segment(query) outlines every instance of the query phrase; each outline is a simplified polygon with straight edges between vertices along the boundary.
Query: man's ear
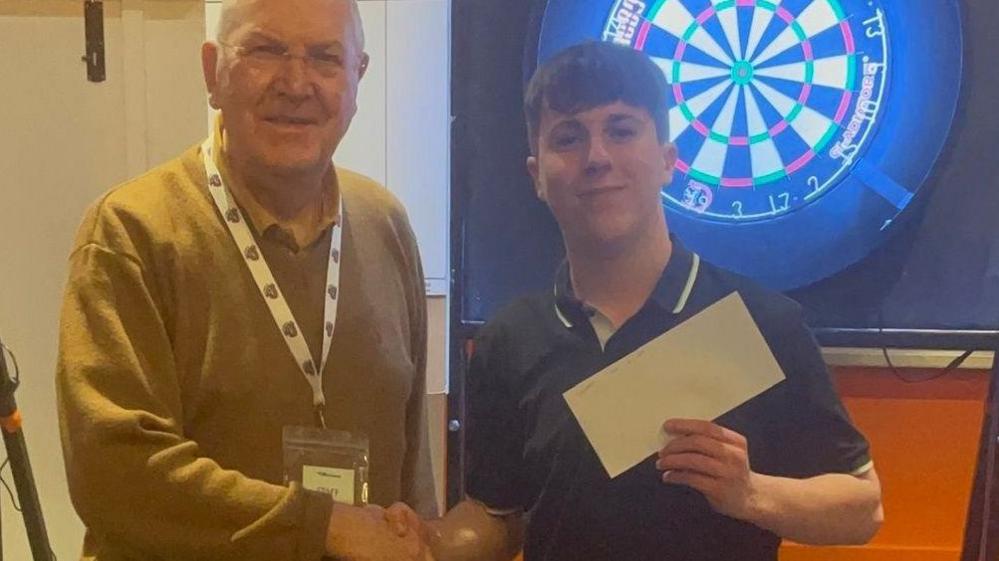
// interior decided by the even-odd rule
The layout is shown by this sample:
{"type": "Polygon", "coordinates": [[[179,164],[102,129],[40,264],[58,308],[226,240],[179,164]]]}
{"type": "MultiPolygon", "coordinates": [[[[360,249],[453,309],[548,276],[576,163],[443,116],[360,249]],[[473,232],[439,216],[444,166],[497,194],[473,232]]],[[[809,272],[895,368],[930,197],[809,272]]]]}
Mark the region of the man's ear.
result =
{"type": "Polygon", "coordinates": [[[675,144],[667,141],[661,146],[663,162],[664,162],[666,178],[666,183],[671,183],[678,156],[675,144]]]}
{"type": "Polygon", "coordinates": [[[368,53],[364,52],[361,56],[361,60],[359,65],[359,69],[358,80],[363,79],[369,66],[370,60],[368,53]]]}
{"type": "Polygon", "coordinates": [[[547,202],[546,194],[541,181],[540,182],[539,167],[537,156],[532,155],[528,157],[526,163],[527,169],[533,181],[537,197],[541,200],[547,202]]]}
{"type": "Polygon", "coordinates": [[[667,171],[672,172],[675,166],[677,159],[677,147],[671,142],[667,142],[662,145],[662,154],[666,167],[667,171]]]}
{"type": "Polygon", "coordinates": [[[209,97],[209,104],[215,109],[220,109],[216,97],[218,85],[219,48],[217,44],[209,41],[203,44],[201,50],[202,67],[204,80],[209,97]]]}

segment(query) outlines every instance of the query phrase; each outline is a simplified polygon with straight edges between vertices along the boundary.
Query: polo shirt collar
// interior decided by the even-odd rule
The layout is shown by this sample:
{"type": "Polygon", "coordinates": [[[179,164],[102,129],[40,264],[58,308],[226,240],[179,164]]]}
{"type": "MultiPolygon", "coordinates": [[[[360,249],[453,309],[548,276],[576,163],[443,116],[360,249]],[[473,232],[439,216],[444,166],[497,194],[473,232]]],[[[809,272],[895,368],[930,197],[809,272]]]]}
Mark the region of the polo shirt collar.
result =
{"type": "MultiPolygon", "coordinates": [[[[683,312],[695,284],[700,264],[700,256],[686,249],[675,236],[671,235],[672,251],[665,268],[650,297],[665,310],[669,310],[673,315],[683,312]]],[[[554,289],[555,303],[554,310],[559,320],[568,328],[588,320],[595,310],[574,295],[568,261],[564,259],[556,272],[554,289]]]]}

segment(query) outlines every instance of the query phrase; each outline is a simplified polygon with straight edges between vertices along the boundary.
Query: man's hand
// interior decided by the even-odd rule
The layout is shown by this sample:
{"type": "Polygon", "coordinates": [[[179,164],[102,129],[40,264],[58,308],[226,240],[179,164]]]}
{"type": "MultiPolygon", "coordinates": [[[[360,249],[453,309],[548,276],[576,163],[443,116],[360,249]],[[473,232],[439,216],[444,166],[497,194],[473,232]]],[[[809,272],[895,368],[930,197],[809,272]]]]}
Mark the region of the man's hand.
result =
{"type": "Polygon", "coordinates": [[[746,439],[741,435],[711,422],[671,418],[664,425],[666,432],[674,437],[659,453],[657,467],[664,471],[663,482],[687,485],[701,492],[716,511],[771,531],[780,536],[797,542],[816,545],[847,544],[863,544],[870,540],[883,521],[879,480],[872,466],[860,474],[828,473],[802,479],[771,476],[757,473],[750,469],[746,439]]]}
{"type": "Polygon", "coordinates": [[[440,532],[432,524],[425,521],[405,503],[397,502],[385,510],[385,518],[400,537],[404,537],[410,534],[414,534],[420,538],[424,544],[431,548],[435,547],[440,540],[440,532]]]}
{"type": "Polygon", "coordinates": [[[747,440],[742,435],[708,421],[681,419],[669,419],[664,425],[666,433],[674,438],[659,453],[657,468],[664,471],[662,478],[665,483],[687,485],[701,492],[715,510],[722,514],[743,520],[752,520],[760,496],[755,485],[757,476],[749,467],[747,440]]]}
{"type": "MultiPolygon", "coordinates": [[[[335,502],[328,529],[326,543],[327,553],[339,560],[348,561],[433,561],[433,558],[419,532],[395,523],[396,515],[389,515],[387,510],[377,506],[357,507],[335,502]]],[[[393,505],[397,513],[399,508],[393,505]]]]}
{"type": "Polygon", "coordinates": [[[405,504],[397,503],[386,509],[386,515],[391,525],[399,535],[417,533],[433,555],[427,559],[442,561],[508,561],[523,547],[523,519],[519,511],[504,515],[492,515],[482,503],[467,499],[454,507],[443,518],[432,520],[423,520],[405,504]]]}

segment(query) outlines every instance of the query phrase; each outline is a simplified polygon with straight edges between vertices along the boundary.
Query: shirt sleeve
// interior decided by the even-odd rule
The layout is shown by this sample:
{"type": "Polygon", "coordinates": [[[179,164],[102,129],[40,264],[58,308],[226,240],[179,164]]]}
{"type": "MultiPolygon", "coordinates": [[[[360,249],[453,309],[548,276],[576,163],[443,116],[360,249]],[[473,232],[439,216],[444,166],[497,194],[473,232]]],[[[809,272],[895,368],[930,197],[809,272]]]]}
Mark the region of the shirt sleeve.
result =
{"type": "Polygon", "coordinates": [[[162,299],[157,295],[154,279],[136,258],[93,243],[84,243],[73,253],[62,312],[56,381],[62,441],[69,487],[74,506],[90,532],[112,546],[117,553],[171,559],[215,559],[316,561],[322,556],[332,505],[329,495],[306,491],[296,484],[286,487],[250,478],[238,472],[224,469],[201,452],[197,443],[185,437],[182,425],[183,406],[171,342],[165,325],[162,299]]]}
{"type": "Polygon", "coordinates": [[[861,474],[872,466],[868,441],[852,422],[836,391],[818,345],[802,318],[800,308],[795,306],[794,311],[786,316],[779,344],[783,351],[777,355],[787,378],[787,416],[781,415],[782,438],[777,442],[784,469],[789,476],[810,477],[828,473],[861,474]]]}
{"type": "Polygon", "coordinates": [[[526,483],[523,460],[525,443],[521,415],[504,379],[505,369],[502,358],[504,352],[501,329],[487,325],[484,333],[476,339],[466,378],[467,387],[466,400],[466,495],[482,503],[492,512],[505,513],[526,509],[526,483]]]}

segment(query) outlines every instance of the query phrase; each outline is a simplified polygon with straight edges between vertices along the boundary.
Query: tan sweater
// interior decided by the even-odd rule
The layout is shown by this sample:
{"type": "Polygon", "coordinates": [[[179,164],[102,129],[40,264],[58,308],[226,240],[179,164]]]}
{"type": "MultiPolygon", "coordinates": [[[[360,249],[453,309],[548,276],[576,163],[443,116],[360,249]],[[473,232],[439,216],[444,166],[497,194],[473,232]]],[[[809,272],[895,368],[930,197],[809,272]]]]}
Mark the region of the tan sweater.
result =
{"type": "MultiPolygon", "coordinates": [[[[312,425],[311,390],[294,361],[208,193],[199,148],[191,148],[180,157],[110,192],[87,212],[70,259],[70,272],[63,309],[57,379],[63,445],[72,501],[88,529],[82,557],[101,561],[166,560],[314,561],[320,559],[332,502],[328,496],[282,485],[281,431],[284,425],[312,425]]],[[[329,427],[368,434],[371,444],[371,502],[385,505],[401,499],[428,516],[435,511],[426,434],[425,391],[426,320],[422,273],[415,241],[402,207],[383,187],[357,174],[337,169],[337,179],[344,202],[343,252],[338,321],[324,378],[329,427]]],[[[274,237],[255,234],[315,356],[322,341],[323,291],[330,238],[328,229],[314,244],[294,253],[274,237]]]]}

